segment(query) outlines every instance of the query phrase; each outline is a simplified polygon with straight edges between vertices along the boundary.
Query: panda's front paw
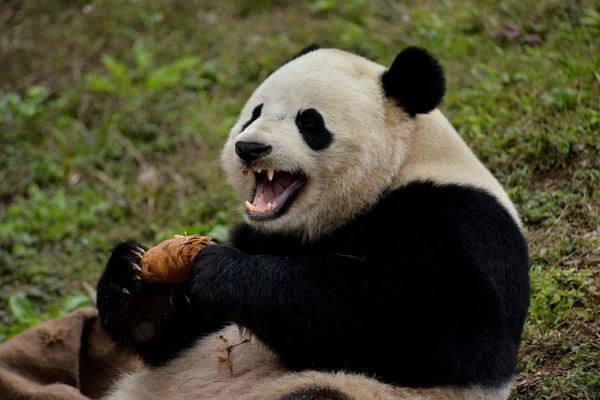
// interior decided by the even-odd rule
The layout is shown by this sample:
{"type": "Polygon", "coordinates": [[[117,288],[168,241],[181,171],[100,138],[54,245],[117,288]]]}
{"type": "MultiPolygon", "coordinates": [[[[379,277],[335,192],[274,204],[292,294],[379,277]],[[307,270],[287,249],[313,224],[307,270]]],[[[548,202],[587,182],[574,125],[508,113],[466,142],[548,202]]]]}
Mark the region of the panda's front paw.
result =
{"type": "Polygon", "coordinates": [[[105,327],[112,337],[121,342],[131,343],[135,346],[146,345],[166,334],[174,320],[184,318],[189,312],[189,303],[184,284],[149,284],[142,282],[139,276],[141,259],[147,248],[135,242],[126,242],[117,246],[113,251],[106,268],[98,283],[97,292],[97,306],[100,317],[105,327]]]}
{"type": "Polygon", "coordinates": [[[139,273],[141,271],[140,264],[141,259],[147,248],[137,242],[129,241],[120,244],[114,249],[103,273],[98,283],[97,290],[97,305],[100,317],[109,330],[111,326],[124,322],[124,315],[127,311],[134,296],[140,292],[142,285],[139,273]]]}
{"type": "Polygon", "coordinates": [[[106,268],[99,281],[97,289],[97,307],[104,326],[113,339],[136,352],[150,365],[160,365],[174,357],[181,351],[193,344],[196,338],[207,332],[212,332],[221,326],[222,319],[209,318],[212,310],[193,309],[189,299],[189,283],[145,283],[139,277],[140,268],[139,264],[146,248],[135,242],[125,242],[114,249],[106,268]]]}

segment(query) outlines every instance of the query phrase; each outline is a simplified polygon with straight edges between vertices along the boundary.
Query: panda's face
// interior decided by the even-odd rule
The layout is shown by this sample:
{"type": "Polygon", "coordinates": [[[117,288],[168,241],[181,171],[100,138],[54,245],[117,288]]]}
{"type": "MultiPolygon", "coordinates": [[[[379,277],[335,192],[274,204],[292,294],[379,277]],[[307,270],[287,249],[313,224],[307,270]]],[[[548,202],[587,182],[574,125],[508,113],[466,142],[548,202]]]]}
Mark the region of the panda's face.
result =
{"type": "Polygon", "coordinates": [[[387,98],[382,87],[381,78],[385,68],[355,55],[332,49],[321,49],[309,53],[286,64],[267,78],[249,99],[231,132],[222,154],[222,161],[229,180],[245,204],[245,219],[251,226],[264,231],[296,234],[305,239],[315,238],[336,228],[374,203],[396,175],[403,160],[405,144],[413,125],[413,119],[387,98]]]}

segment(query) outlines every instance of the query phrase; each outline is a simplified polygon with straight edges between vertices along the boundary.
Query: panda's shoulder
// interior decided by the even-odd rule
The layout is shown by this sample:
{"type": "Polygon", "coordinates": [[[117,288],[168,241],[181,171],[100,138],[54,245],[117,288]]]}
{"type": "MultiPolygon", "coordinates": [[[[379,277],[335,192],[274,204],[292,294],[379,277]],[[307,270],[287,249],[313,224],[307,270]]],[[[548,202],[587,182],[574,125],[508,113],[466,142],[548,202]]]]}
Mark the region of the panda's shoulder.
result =
{"type": "Polygon", "coordinates": [[[520,248],[524,248],[525,240],[518,223],[511,214],[494,195],[483,189],[468,185],[435,183],[430,181],[415,181],[385,194],[379,202],[353,222],[353,231],[361,231],[364,235],[375,236],[381,241],[397,241],[421,243],[427,241],[429,245],[436,243],[445,244],[461,241],[472,244],[483,243],[489,244],[494,239],[500,240],[497,244],[510,246],[517,242],[520,248]]]}
{"type": "Polygon", "coordinates": [[[366,220],[384,218],[391,221],[401,217],[405,223],[434,224],[440,226],[448,223],[457,224],[472,223],[482,220],[479,218],[493,219],[507,223],[512,222],[518,229],[518,225],[510,213],[495,196],[484,189],[465,184],[443,184],[430,181],[415,181],[383,194],[379,202],[372,207],[362,218],[366,220]]]}

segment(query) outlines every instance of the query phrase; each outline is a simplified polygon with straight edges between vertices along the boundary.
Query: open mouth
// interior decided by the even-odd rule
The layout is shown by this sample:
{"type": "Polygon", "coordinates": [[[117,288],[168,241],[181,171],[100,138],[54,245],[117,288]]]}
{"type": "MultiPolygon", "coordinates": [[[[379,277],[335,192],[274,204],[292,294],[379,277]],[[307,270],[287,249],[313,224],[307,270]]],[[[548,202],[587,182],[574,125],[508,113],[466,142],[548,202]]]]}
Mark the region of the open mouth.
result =
{"type": "MultiPolygon", "coordinates": [[[[272,169],[261,170],[256,168],[253,172],[256,180],[255,191],[254,195],[245,202],[246,210],[246,214],[253,219],[274,219],[286,212],[294,201],[299,191],[306,182],[306,178],[304,174],[300,173],[292,173],[285,171],[279,171],[272,169]]],[[[245,174],[251,170],[244,170],[245,174]]]]}

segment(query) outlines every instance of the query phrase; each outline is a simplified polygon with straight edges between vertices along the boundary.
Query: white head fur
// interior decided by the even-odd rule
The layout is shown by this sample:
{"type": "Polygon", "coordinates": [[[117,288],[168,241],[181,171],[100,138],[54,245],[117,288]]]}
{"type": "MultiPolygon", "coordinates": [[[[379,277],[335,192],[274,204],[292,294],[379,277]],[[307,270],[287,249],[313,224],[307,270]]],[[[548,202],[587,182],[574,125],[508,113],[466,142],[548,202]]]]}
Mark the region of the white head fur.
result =
{"type": "Polygon", "coordinates": [[[254,92],[241,112],[240,118],[231,131],[222,153],[221,160],[230,183],[243,200],[252,200],[257,183],[254,173],[247,173],[248,169],[255,171],[267,170],[300,172],[308,179],[287,211],[273,218],[253,218],[249,203],[245,217],[248,224],[258,230],[296,235],[305,240],[314,239],[335,229],[371,207],[387,189],[394,189],[415,180],[429,179],[443,183],[467,183],[487,189],[498,197],[519,220],[510,201],[498,183],[465,145],[440,112],[431,112],[442,99],[445,83],[442,71],[435,59],[422,49],[410,48],[400,53],[389,70],[362,57],[335,49],[317,49],[290,61],[272,74],[254,92]],[[295,122],[298,113],[309,108],[317,109],[334,138],[329,146],[320,150],[313,150],[303,138],[295,122]],[[236,154],[236,143],[241,141],[261,143],[273,147],[268,155],[247,163],[236,154]],[[448,153],[431,158],[427,153],[427,142],[410,147],[420,137],[435,137],[438,143],[447,143],[448,153]],[[243,130],[244,124],[251,120],[253,109],[262,104],[261,115],[243,130]],[[428,174],[411,174],[412,170],[417,171],[426,170],[428,174]],[[382,76],[387,74],[390,79],[382,84],[382,76]]]}
{"type": "Polygon", "coordinates": [[[335,49],[319,49],[302,56],[284,65],[263,82],[253,94],[242,111],[240,119],[232,129],[222,154],[222,161],[229,180],[243,200],[252,197],[256,183],[253,174],[244,174],[242,170],[248,166],[235,154],[235,143],[240,140],[264,143],[273,147],[270,154],[254,162],[251,168],[266,170],[300,171],[307,176],[307,182],[287,212],[275,219],[257,220],[246,215],[247,223],[259,230],[297,234],[304,239],[314,238],[330,231],[376,202],[381,193],[389,186],[399,169],[404,155],[402,142],[413,126],[412,120],[397,107],[391,105],[384,95],[380,79],[385,68],[358,56],[335,49]],[[322,115],[326,126],[333,136],[332,145],[322,150],[313,150],[307,145],[295,124],[297,112],[313,107],[322,115]],[[241,133],[244,122],[250,120],[253,108],[263,103],[261,116],[241,133]]]}

